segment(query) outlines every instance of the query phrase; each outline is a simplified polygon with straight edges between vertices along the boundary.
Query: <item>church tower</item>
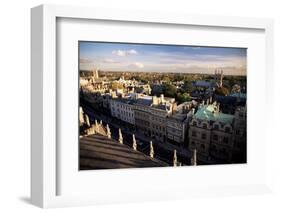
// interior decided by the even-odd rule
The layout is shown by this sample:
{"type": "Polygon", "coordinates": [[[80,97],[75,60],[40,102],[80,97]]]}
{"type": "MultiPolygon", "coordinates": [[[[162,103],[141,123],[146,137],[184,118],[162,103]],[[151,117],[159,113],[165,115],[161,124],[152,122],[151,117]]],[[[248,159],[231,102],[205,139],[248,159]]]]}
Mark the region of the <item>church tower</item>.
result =
{"type": "Polygon", "coordinates": [[[221,69],[216,69],[215,71],[214,80],[215,80],[218,87],[222,87],[223,85],[223,70],[221,69]]]}

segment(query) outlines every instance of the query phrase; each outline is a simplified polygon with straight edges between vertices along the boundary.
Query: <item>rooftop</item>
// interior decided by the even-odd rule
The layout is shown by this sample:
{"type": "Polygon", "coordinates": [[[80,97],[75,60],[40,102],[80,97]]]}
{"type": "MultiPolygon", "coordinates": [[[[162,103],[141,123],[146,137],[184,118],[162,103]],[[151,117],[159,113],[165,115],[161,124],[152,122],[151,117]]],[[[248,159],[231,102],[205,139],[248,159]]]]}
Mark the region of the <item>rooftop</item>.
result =
{"type": "Polygon", "coordinates": [[[197,112],[195,114],[195,118],[201,120],[216,121],[228,124],[232,124],[234,117],[233,115],[227,114],[220,112],[216,112],[215,107],[213,104],[209,104],[211,105],[206,105],[198,108],[197,112]]]}
{"type": "Polygon", "coordinates": [[[242,98],[246,99],[246,93],[232,93],[228,96],[230,96],[238,98],[242,98]]]}
{"type": "Polygon", "coordinates": [[[86,136],[80,139],[80,170],[99,169],[106,169],[129,168],[133,168],[156,167],[161,167],[168,166],[167,164],[155,158],[151,158],[143,153],[138,151],[134,151],[131,147],[121,144],[114,140],[101,135],[96,134],[94,135],[86,136]]]}

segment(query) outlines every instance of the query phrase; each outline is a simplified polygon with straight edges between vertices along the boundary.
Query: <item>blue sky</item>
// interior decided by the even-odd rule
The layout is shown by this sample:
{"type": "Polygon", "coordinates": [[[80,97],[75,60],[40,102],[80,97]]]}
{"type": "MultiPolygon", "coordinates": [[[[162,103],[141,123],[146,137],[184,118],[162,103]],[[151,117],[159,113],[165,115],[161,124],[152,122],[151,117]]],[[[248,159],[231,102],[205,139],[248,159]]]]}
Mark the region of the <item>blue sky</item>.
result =
{"type": "Polygon", "coordinates": [[[102,70],[113,71],[152,72],[168,72],[191,73],[213,73],[216,68],[220,68],[223,69],[225,74],[234,75],[246,75],[246,58],[247,50],[244,48],[232,48],[210,47],[185,46],[167,45],[141,44],[114,43],[99,42],[80,42],[79,52],[80,50],[80,70],[92,70],[98,68],[102,70]]]}

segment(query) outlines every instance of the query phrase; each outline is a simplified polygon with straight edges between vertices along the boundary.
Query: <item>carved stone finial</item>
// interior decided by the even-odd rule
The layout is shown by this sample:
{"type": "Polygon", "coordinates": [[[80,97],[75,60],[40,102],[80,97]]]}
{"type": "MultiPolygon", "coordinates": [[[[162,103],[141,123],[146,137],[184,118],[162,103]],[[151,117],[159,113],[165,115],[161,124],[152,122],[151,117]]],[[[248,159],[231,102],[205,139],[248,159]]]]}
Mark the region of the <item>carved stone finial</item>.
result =
{"type": "Polygon", "coordinates": [[[122,133],[120,127],[119,129],[119,139],[118,140],[120,144],[123,144],[123,138],[122,133]]]}
{"type": "Polygon", "coordinates": [[[154,150],[152,141],[150,141],[150,157],[153,158],[154,158],[154,150]]]}
{"type": "Polygon", "coordinates": [[[133,136],[133,149],[136,150],[137,150],[137,145],[134,133],[133,136]]]}
{"type": "Polygon", "coordinates": [[[90,127],[91,125],[90,126],[90,121],[88,116],[89,115],[85,114],[85,118],[87,126],[90,127]]]}
{"type": "Polygon", "coordinates": [[[107,132],[107,136],[110,140],[111,138],[111,131],[108,124],[106,126],[107,132]]]}

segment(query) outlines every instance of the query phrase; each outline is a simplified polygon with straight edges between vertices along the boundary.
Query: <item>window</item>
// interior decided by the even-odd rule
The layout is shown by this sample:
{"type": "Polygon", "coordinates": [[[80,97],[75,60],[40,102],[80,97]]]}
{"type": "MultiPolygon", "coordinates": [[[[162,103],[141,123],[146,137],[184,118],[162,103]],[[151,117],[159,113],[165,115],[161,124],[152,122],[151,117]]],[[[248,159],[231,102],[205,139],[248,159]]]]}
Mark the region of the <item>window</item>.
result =
{"type": "Polygon", "coordinates": [[[218,130],[219,129],[219,125],[217,124],[215,124],[214,127],[215,130],[218,130]]]}
{"type": "Polygon", "coordinates": [[[239,117],[241,118],[245,117],[244,116],[243,112],[239,112],[239,117]]]}
{"type": "Polygon", "coordinates": [[[192,136],[195,137],[196,137],[196,131],[192,131],[192,136]]]}
{"type": "Polygon", "coordinates": [[[202,139],[206,139],[206,134],[204,133],[202,133],[201,137],[202,139]]]}
{"type": "Polygon", "coordinates": [[[226,133],[229,133],[230,131],[230,127],[226,127],[225,130],[226,133]]]}
{"type": "Polygon", "coordinates": [[[207,124],[205,123],[203,123],[203,128],[206,129],[207,129],[207,124]]]}
{"type": "Polygon", "coordinates": [[[217,141],[218,139],[218,135],[214,134],[213,136],[213,140],[217,141]]]}
{"type": "Polygon", "coordinates": [[[236,135],[240,135],[240,130],[238,130],[240,129],[236,130],[236,135]]]}
{"type": "Polygon", "coordinates": [[[197,124],[197,122],[195,121],[193,121],[192,125],[196,126],[197,124]]]}
{"type": "Polygon", "coordinates": [[[229,142],[228,137],[224,137],[223,140],[224,143],[228,144],[228,140],[229,142]]]}
{"type": "Polygon", "coordinates": [[[200,144],[202,145],[200,146],[202,150],[205,150],[205,145],[204,144],[200,144]]]}

